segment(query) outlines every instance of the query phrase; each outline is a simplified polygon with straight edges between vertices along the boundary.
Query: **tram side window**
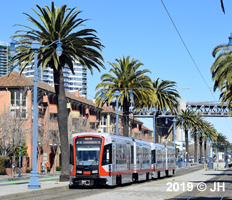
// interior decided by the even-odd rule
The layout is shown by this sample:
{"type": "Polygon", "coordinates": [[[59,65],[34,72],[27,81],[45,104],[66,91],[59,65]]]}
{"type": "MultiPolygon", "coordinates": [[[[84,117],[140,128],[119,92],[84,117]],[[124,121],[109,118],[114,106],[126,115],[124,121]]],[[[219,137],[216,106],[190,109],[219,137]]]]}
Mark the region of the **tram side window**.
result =
{"type": "Polygon", "coordinates": [[[112,144],[107,144],[109,145],[104,146],[103,154],[102,161],[102,165],[112,164],[112,144]]]}
{"type": "Polygon", "coordinates": [[[131,146],[131,164],[134,164],[134,146],[131,146]]]}
{"type": "Polygon", "coordinates": [[[124,143],[123,148],[123,164],[126,164],[126,145],[124,143]]]}
{"type": "Polygon", "coordinates": [[[151,159],[152,163],[156,163],[156,161],[155,150],[152,150],[151,154],[152,158],[151,159]]]}
{"type": "Polygon", "coordinates": [[[137,165],[139,165],[141,159],[140,148],[138,147],[136,147],[137,157],[136,155],[137,165]]]}
{"type": "Polygon", "coordinates": [[[143,150],[143,155],[142,153],[143,159],[142,157],[143,161],[143,164],[146,164],[147,156],[146,148],[141,149],[143,150]]]}
{"type": "Polygon", "coordinates": [[[116,164],[122,164],[121,161],[121,148],[120,144],[117,144],[116,147],[116,164]]]}
{"type": "Polygon", "coordinates": [[[73,145],[70,144],[70,164],[73,165],[74,165],[73,151],[73,145]]]}

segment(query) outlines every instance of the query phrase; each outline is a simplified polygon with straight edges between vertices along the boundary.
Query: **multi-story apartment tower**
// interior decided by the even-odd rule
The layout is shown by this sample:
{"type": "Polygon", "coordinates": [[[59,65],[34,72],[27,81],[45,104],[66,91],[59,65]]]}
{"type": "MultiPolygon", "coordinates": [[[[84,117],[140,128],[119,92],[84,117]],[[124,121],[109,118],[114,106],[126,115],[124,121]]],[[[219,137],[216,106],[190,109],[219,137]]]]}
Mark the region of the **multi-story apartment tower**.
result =
{"type": "Polygon", "coordinates": [[[7,50],[8,46],[8,43],[0,41],[0,77],[8,73],[8,59],[9,59],[8,55],[6,55],[7,50]]]}
{"type": "MultiPolygon", "coordinates": [[[[63,69],[64,79],[64,83],[65,89],[69,92],[73,94],[78,90],[80,96],[87,96],[87,69],[82,66],[79,62],[76,62],[74,65],[74,76],[67,66],[66,65],[63,69]]],[[[53,87],[54,87],[53,70],[50,68],[45,68],[43,72],[42,71],[41,67],[39,67],[38,70],[38,80],[41,81],[45,82],[53,87]]],[[[35,77],[34,76],[34,67],[30,66],[27,66],[22,73],[25,76],[29,78],[35,77]]]]}

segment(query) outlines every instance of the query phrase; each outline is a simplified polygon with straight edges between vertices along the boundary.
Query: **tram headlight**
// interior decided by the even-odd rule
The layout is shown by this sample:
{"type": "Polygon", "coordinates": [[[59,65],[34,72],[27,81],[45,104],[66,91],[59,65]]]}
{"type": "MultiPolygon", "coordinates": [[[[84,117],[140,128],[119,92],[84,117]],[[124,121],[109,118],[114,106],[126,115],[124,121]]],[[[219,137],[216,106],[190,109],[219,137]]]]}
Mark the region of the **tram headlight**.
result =
{"type": "Polygon", "coordinates": [[[78,170],[75,172],[78,174],[82,174],[82,171],[78,170]]]}
{"type": "Polygon", "coordinates": [[[98,170],[93,170],[92,173],[94,174],[98,173],[98,170]]]}

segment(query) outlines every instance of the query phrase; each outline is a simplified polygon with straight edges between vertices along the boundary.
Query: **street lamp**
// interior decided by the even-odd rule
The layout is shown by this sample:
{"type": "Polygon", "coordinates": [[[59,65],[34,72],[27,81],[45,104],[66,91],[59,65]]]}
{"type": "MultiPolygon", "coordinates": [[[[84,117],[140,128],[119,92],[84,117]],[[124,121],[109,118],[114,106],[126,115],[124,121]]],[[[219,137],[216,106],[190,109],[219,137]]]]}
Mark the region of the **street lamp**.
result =
{"type": "Polygon", "coordinates": [[[209,163],[209,150],[210,146],[209,141],[209,134],[207,140],[208,152],[208,165],[209,163]]]}
{"type": "Polygon", "coordinates": [[[152,109],[153,117],[153,143],[155,143],[155,125],[156,127],[155,115],[156,111],[159,111],[154,108],[152,109]]]}
{"type": "MultiPolygon", "coordinates": [[[[119,122],[118,115],[119,117],[118,110],[118,97],[121,95],[123,95],[129,92],[129,91],[125,93],[120,93],[117,89],[113,95],[115,96],[116,100],[116,135],[119,135],[118,126],[119,122]]],[[[133,97],[133,93],[131,88],[130,90],[130,101],[132,101],[133,97]]],[[[105,98],[104,91],[102,90],[101,97],[103,101],[105,98]]],[[[108,93],[107,91],[105,91],[106,93],[110,94],[112,93],[108,93]]]]}
{"type": "MultiPolygon", "coordinates": [[[[174,118],[173,120],[166,118],[165,124],[166,123],[167,125],[168,121],[168,120],[173,122],[173,127],[174,125],[173,130],[173,134],[174,148],[174,156],[176,154],[175,143],[175,136],[176,122],[177,120],[174,118]]],[[[176,168],[176,163],[174,160],[175,166],[176,168]]]]}
{"type": "MultiPolygon", "coordinates": [[[[57,56],[61,56],[63,50],[62,49],[60,39],[59,39],[46,46],[42,45],[37,41],[33,41],[31,45],[25,45],[23,46],[30,47],[34,52],[34,105],[33,124],[33,168],[30,174],[30,181],[28,185],[28,188],[31,189],[38,189],[40,188],[39,179],[39,173],[37,170],[37,81],[37,55],[40,48],[48,47],[55,43],[57,43],[57,45],[56,52],[57,56]]],[[[9,52],[12,57],[15,55],[16,51],[15,46],[15,42],[18,42],[16,41],[12,41],[11,44],[11,48],[10,46],[9,52]]]]}
{"type": "Polygon", "coordinates": [[[205,164],[205,147],[204,149],[205,143],[205,135],[203,131],[203,164],[205,164]]]}
{"type": "Polygon", "coordinates": [[[229,40],[228,45],[227,45],[229,50],[231,51],[232,49],[232,32],[229,37],[228,36],[229,40]]]}
{"type": "Polygon", "coordinates": [[[19,170],[18,177],[21,177],[21,135],[20,133],[20,137],[19,148],[19,170]]]}
{"type": "MultiPolygon", "coordinates": [[[[155,143],[155,129],[156,123],[155,118],[155,114],[157,111],[161,111],[163,110],[157,110],[156,108],[152,108],[153,118],[153,143],[155,143]]],[[[166,110],[164,107],[163,112],[167,111],[166,110]]]]}
{"type": "Polygon", "coordinates": [[[182,123],[181,128],[181,138],[182,142],[181,140],[182,144],[182,165],[184,168],[184,158],[183,145],[183,141],[184,143],[183,138],[183,127],[184,129],[183,125],[184,121],[182,118],[181,125],[182,123]]]}
{"type": "Polygon", "coordinates": [[[199,160],[198,156],[199,158],[198,153],[198,136],[199,132],[197,131],[196,130],[197,138],[197,142],[196,140],[197,146],[196,144],[197,150],[197,165],[199,165],[199,160]]]}

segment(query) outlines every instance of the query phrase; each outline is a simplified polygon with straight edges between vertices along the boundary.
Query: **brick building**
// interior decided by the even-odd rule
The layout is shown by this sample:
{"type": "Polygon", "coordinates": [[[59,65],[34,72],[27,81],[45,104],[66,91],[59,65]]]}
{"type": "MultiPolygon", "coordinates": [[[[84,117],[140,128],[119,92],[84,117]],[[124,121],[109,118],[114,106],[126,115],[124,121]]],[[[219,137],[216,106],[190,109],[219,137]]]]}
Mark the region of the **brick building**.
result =
{"type": "MultiPolygon", "coordinates": [[[[33,94],[34,82],[32,78],[27,78],[17,72],[12,72],[9,76],[7,75],[0,78],[0,121],[9,121],[9,127],[13,125],[15,129],[6,128],[6,126],[0,126],[0,138],[2,138],[4,133],[10,137],[5,137],[4,144],[10,144],[12,139],[17,147],[19,140],[19,135],[26,141],[28,157],[27,162],[23,161],[22,172],[25,172],[27,168],[32,168],[32,144],[33,110],[33,94]],[[16,126],[16,122],[20,122],[20,126],[16,126]]],[[[37,109],[38,115],[38,139],[37,137],[38,145],[37,150],[38,160],[38,172],[41,168],[41,163],[49,161],[51,164],[51,170],[55,170],[55,166],[60,166],[60,146],[57,119],[57,108],[54,88],[43,82],[38,82],[38,92],[37,99],[38,105],[37,109]]],[[[68,128],[69,136],[75,132],[80,132],[89,131],[115,133],[116,111],[112,108],[105,105],[102,108],[97,106],[94,102],[79,96],[79,92],[77,90],[74,95],[66,91],[68,115],[68,128]]],[[[130,136],[142,139],[148,141],[152,141],[152,131],[142,125],[143,123],[137,119],[130,117],[130,136]]],[[[119,112],[119,117],[120,119],[123,113],[119,112]]],[[[119,120],[119,131],[121,128],[119,120]]],[[[4,140],[0,140],[1,143],[4,140]]]]}

